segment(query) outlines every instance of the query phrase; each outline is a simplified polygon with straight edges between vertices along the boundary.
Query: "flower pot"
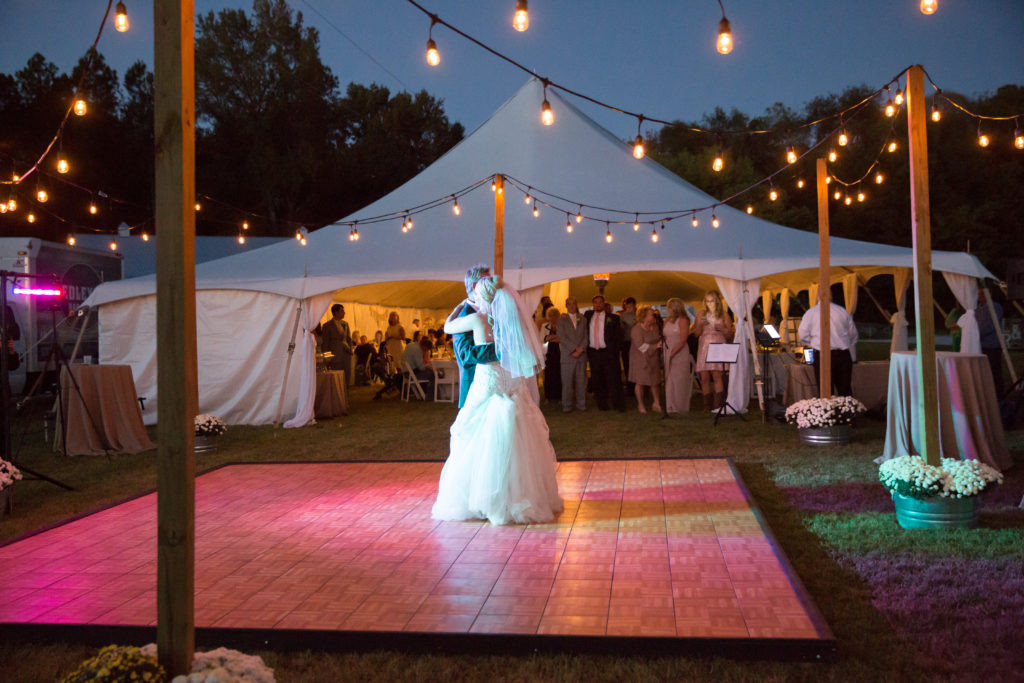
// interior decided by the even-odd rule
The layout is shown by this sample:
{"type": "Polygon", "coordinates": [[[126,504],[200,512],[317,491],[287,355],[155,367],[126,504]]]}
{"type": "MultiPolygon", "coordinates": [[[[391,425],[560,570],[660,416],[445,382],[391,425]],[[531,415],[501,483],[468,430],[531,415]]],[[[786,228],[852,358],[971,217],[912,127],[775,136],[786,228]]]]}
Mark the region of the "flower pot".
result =
{"type": "Polygon", "coordinates": [[[803,443],[814,445],[844,445],[849,443],[852,437],[852,426],[848,424],[835,425],[822,427],[811,427],[799,429],[800,438],[803,443]]]}
{"type": "Polygon", "coordinates": [[[895,506],[897,521],[903,529],[939,529],[972,528],[977,524],[976,497],[953,498],[938,496],[921,499],[912,498],[892,491],[892,498],[895,506]]]}
{"type": "Polygon", "coordinates": [[[194,453],[206,453],[215,451],[217,448],[217,436],[207,435],[195,435],[194,440],[194,453]]]}

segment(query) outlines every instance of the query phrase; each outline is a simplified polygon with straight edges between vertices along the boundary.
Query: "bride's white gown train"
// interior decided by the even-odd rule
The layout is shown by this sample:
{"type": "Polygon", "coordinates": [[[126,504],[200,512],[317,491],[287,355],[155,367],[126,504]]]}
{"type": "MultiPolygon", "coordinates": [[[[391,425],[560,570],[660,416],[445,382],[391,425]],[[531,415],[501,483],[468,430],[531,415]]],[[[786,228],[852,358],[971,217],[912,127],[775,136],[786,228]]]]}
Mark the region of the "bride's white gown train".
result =
{"type": "Polygon", "coordinates": [[[497,363],[478,365],[465,403],[452,426],[450,454],[441,473],[438,495],[431,516],[444,520],[487,519],[493,524],[551,522],[564,507],[558,493],[555,473],[556,459],[545,418],[530,394],[527,383],[534,378],[514,378],[497,363]]]}

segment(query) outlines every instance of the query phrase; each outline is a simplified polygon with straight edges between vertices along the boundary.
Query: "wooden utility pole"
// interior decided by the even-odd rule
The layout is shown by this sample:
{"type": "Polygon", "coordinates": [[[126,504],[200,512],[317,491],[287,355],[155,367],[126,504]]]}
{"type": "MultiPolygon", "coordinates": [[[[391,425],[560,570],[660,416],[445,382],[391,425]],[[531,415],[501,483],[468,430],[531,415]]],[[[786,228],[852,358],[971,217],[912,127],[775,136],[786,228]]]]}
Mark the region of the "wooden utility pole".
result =
{"type": "Polygon", "coordinates": [[[929,188],[927,160],[926,115],[923,67],[916,64],[908,69],[907,90],[909,157],[914,263],[914,288],[916,317],[918,400],[919,423],[922,427],[921,454],[929,464],[939,466],[941,461],[938,434],[937,377],[932,282],[929,188]]]}
{"type": "Polygon", "coordinates": [[[494,275],[503,276],[504,235],[504,209],[505,205],[504,188],[504,174],[497,174],[494,177],[495,227],[494,261],[492,271],[494,275]]]}
{"type": "Polygon", "coordinates": [[[154,0],[155,214],[157,241],[157,263],[158,457],[157,469],[158,507],[157,630],[158,657],[170,677],[188,674],[191,669],[194,647],[194,418],[197,408],[197,380],[194,251],[195,226],[194,137],[194,0],[154,0]]]}
{"type": "MultiPolygon", "coordinates": [[[[818,292],[820,307],[819,327],[820,349],[819,368],[820,372],[819,393],[820,398],[829,398],[832,394],[830,329],[830,305],[831,301],[830,284],[829,221],[828,192],[828,175],[826,159],[818,158],[816,164],[816,179],[818,207],[819,242],[819,275],[818,292]]],[[[817,302],[811,301],[808,305],[813,306],[817,302]]]]}

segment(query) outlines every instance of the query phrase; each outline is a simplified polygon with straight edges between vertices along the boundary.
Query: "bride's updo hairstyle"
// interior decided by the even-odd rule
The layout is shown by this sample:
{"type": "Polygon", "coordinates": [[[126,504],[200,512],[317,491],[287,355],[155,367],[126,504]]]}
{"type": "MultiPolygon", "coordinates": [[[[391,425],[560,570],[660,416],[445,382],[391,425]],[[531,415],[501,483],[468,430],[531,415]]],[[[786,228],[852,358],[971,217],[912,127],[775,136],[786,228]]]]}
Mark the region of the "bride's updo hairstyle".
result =
{"type": "Polygon", "coordinates": [[[501,286],[501,277],[496,275],[491,275],[480,279],[477,283],[475,290],[480,300],[488,304],[492,303],[496,293],[501,286]]]}

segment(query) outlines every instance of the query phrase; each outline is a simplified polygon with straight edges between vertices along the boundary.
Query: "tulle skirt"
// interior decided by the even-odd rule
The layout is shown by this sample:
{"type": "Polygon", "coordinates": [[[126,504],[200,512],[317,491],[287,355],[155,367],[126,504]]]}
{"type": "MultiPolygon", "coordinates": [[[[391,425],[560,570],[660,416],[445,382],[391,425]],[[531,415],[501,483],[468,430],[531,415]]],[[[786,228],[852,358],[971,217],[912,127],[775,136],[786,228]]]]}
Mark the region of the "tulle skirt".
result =
{"type": "Polygon", "coordinates": [[[534,379],[512,378],[497,363],[478,365],[465,403],[451,428],[450,454],[441,473],[438,496],[432,510],[432,517],[444,520],[487,519],[493,524],[551,522],[563,507],[557,491],[555,453],[550,441],[548,426],[526,384],[534,379]]]}

